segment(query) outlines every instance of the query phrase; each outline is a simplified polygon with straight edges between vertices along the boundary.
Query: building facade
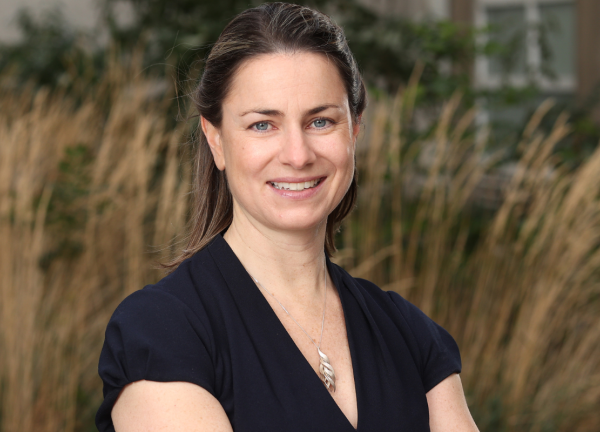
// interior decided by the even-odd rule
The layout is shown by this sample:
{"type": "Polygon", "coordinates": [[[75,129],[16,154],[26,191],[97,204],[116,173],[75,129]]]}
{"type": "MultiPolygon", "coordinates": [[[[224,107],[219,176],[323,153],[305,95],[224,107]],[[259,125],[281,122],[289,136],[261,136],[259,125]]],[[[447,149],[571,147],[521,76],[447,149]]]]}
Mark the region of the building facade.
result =
{"type": "Polygon", "coordinates": [[[497,35],[500,42],[515,42],[511,68],[508,72],[493,58],[480,58],[476,60],[473,70],[473,77],[476,85],[485,88],[493,88],[499,86],[502,79],[507,79],[513,85],[523,85],[532,78],[548,96],[574,96],[582,102],[591,96],[600,83],[600,26],[597,22],[600,18],[600,0],[450,0],[450,17],[453,21],[479,27],[500,28],[504,29],[497,35]],[[549,77],[546,69],[555,76],[549,77]]]}
{"type": "MultiPolygon", "coordinates": [[[[358,0],[382,14],[390,14],[415,19],[448,19],[467,25],[503,29],[494,36],[501,42],[514,42],[510,71],[503,70],[504,65],[492,58],[482,57],[476,60],[473,66],[473,83],[481,88],[496,88],[504,79],[517,86],[533,81],[548,95],[559,97],[577,96],[583,102],[600,84],[600,25],[596,24],[600,17],[600,0],[358,0]],[[550,77],[543,72],[550,70],[554,76],[550,77]]],[[[26,7],[38,15],[59,6],[68,22],[76,28],[90,29],[98,26],[99,11],[95,0],[1,0],[0,5],[0,42],[15,40],[18,36],[16,17],[19,8],[26,7]]],[[[131,11],[123,11],[123,16],[131,15],[131,11]]]]}

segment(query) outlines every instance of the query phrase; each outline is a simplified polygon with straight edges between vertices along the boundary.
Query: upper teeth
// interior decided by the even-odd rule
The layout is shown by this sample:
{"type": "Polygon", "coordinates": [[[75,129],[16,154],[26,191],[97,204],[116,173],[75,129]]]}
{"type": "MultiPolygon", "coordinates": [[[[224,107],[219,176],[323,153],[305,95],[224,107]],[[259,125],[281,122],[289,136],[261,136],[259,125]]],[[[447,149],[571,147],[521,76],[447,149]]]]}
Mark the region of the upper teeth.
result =
{"type": "Polygon", "coordinates": [[[313,181],[301,182],[297,183],[277,182],[270,182],[274,187],[278,189],[293,190],[302,190],[316,186],[320,180],[311,180],[313,181]]]}

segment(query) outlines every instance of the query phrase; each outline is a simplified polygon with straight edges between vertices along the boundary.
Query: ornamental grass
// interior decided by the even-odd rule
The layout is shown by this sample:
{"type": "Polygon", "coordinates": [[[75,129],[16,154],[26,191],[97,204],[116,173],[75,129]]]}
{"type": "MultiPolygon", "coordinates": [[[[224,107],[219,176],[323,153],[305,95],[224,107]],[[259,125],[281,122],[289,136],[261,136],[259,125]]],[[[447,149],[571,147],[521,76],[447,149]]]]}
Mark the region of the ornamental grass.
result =
{"type": "MultiPolygon", "coordinates": [[[[553,103],[542,104],[522,134],[516,159],[489,147],[485,128],[475,125],[476,111],[464,109],[458,93],[432,116],[437,119],[430,134],[412,134],[423,113],[416,108],[418,69],[409,85],[393,97],[372,97],[357,149],[359,204],[341,228],[335,260],[355,276],[370,279],[385,289],[397,291],[446,328],[458,340],[463,360],[462,380],[471,410],[481,431],[551,431],[590,432],[600,428],[600,149],[578,168],[567,167],[552,151],[569,133],[566,115],[559,118],[550,133],[538,127],[553,103]]],[[[156,264],[169,259],[185,244],[196,120],[174,122],[173,100],[181,100],[173,87],[141,70],[141,59],[118,54],[99,81],[78,85],[85,91],[71,92],[13,85],[9,76],[0,77],[0,376],[0,432],[94,431],[93,417],[101,399],[101,383],[96,370],[105,327],[113,310],[124,297],[163,276],[156,264]]]]}

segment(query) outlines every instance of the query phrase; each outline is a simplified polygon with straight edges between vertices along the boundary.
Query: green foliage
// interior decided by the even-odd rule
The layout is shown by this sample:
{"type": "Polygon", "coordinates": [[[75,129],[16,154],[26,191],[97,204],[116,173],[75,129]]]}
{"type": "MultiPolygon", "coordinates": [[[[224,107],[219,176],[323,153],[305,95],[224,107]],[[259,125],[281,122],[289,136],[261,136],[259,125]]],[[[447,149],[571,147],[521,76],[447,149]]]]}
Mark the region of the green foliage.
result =
{"type": "MultiPolygon", "coordinates": [[[[479,429],[481,430],[497,432],[506,432],[510,430],[510,428],[507,424],[506,414],[503,408],[503,398],[499,395],[493,395],[488,398],[483,406],[476,404],[470,404],[471,413],[479,429]]],[[[466,396],[469,400],[469,395],[466,396]]]]}
{"type": "MultiPolygon", "coordinates": [[[[407,85],[416,65],[422,66],[419,83],[417,105],[428,110],[433,118],[440,106],[456,92],[461,92],[465,109],[479,103],[495,114],[491,120],[492,132],[491,144],[503,147],[513,147],[533,111],[543,97],[534,80],[524,87],[509,86],[507,76],[521,65],[527,27],[499,21],[484,29],[477,29],[446,21],[414,21],[394,16],[378,14],[354,0],[302,0],[298,2],[317,8],[332,16],[344,29],[352,49],[372,93],[390,94],[407,85]],[[487,56],[503,73],[502,87],[493,90],[476,88],[472,85],[473,61],[477,55],[487,56]],[[489,41],[478,43],[480,36],[489,41]]],[[[218,2],[202,0],[100,0],[103,20],[109,30],[111,45],[119,47],[120,57],[129,58],[135,50],[144,50],[144,67],[158,75],[174,76],[182,88],[180,94],[187,94],[202,71],[202,61],[226,24],[239,12],[249,7],[259,5],[260,1],[225,0],[218,2]],[[120,14],[124,6],[133,12],[133,21],[125,24],[120,14]]],[[[11,71],[17,82],[32,81],[41,85],[57,86],[82,92],[106,68],[107,58],[106,47],[94,46],[91,35],[76,32],[67,24],[59,10],[53,10],[37,21],[26,11],[21,12],[18,22],[24,37],[19,43],[0,46],[0,71],[11,71]]],[[[578,163],[595,148],[600,137],[600,130],[591,115],[599,99],[596,94],[583,104],[575,104],[573,100],[562,100],[557,104],[556,115],[547,123],[552,124],[561,109],[571,112],[575,138],[561,146],[562,155],[578,163]]],[[[552,57],[548,43],[548,36],[554,29],[553,22],[540,24],[537,30],[542,56],[541,73],[548,78],[555,77],[548,60],[552,57]]],[[[430,133],[434,125],[430,122],[417,134],[430,133]]],[[[175,100],[172,112],[177,112],[179,100],[175,100]]]]}
{"type": "Polygon", "coordinates": [[[417,63],[422,63],[424,68],[420,81],[426,92],[421,97],[435,102],[448,97],[459,88],[468,88],[468,67],[476,52],[473,30],[464,29],[453,23],[445,21],[431,22],[415,22],[399,19],[376,17],[366,24],[363,19],[354,18],[344,25],[352,48],[364,73],[366,78],[371,85],[377,85],[389,91],[394,91],[400,86],[406,85],[417,63]]]}
{"type": "MultiPolygon", "coordinates": [[[[344,29],[351,47],[370,86],[393,92],[399,87],[406,84],[417,62],[425,64],[421,81],[426,91],[424,96],[427,100],[436,102],[451,95],[457,88],[466,88],[468,84],[468,66],[475,54],[475,32],[446,21],[417,23],[397,17],[381,16],[353,0],[311,0],[299,2],[314,7],[331,15],[344,29]]],[[[113,36],[120,45],[134,47],[142,36],[147,46],[147,61],[151,66],[166,62],[176,67],[180,79],[185,79],[194,60],[203,58],[226,24],[236,14],[247,8],[262,3],[233,0],[218,2],[182,0],[103,0],[104,15],[113,36]],[[119,26],[117,12],[119,4],[128,4],[134,10],[135,22],[127,26],[119,26]]]]}
{"type": "Polygon", "coordinates": [[[53,247],[40,259],[40,268],[47,269],[56,258],[73,259],[79,256],[83,251],[83,245],[79,238],[84,228],[87,218],[87,210],[83,199],[90,193],[90,180],[89,166],[93,161],[93,157],[89,148],[81,144],[66,149],[64,156],[60,163],[57,177],[54,183],[52,197],[49,203],[46,221],[46,225],[55,235],[57,240],[53,247]]]}
{"type": "Polygon", "coordinates": [[[47,11],[39,20],[35,20],[27,9],[23,9],[18,13],[17,22],[22,34],[22,39],[16,43],[8,44],[0,44],[0,71],[10,70],[19,82],[30,81],[43,85],[69,87],[74,79],[83,75],[89,74],[89,70],[99,66],[97,52],[90,46],[85,46],[86,39],[85,35],[74,31],[66,21],[59,8],[47,11]]]}

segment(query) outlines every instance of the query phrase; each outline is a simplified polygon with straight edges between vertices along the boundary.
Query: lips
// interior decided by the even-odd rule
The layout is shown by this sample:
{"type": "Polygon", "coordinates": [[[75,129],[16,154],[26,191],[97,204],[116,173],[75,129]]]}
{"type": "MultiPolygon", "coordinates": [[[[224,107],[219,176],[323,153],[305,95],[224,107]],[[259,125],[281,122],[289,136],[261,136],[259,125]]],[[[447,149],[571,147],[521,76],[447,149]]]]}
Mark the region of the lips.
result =
{"type": "Polygon", "coordinates": [[[322,178],[318,178],[320,179],[315,179],[307,181],[295,182],[277,182],[273,181],[269,182],[271,185],[277,189],[282,190],[301,191],[306,189],[310,189],[315,187],[321,182],[322,178]]]}

